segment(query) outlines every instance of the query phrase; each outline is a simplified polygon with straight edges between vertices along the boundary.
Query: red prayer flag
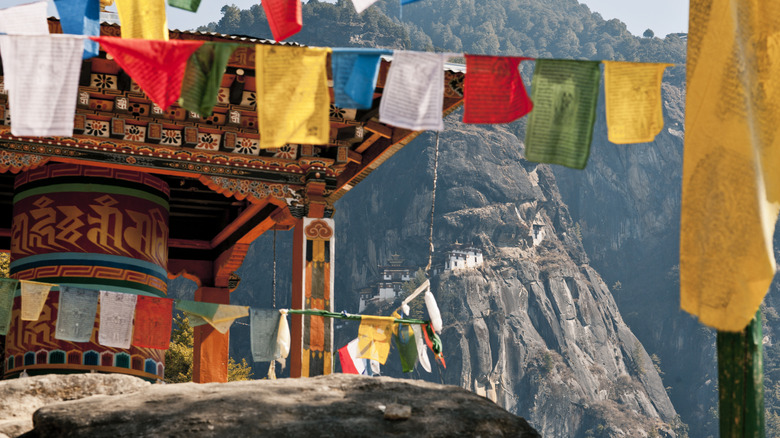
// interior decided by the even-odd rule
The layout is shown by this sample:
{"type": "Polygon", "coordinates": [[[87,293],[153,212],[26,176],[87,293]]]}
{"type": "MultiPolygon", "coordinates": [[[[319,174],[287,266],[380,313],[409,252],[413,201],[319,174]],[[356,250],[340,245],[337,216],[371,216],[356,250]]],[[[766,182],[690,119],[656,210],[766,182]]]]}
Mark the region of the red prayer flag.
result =
{"type": "Polygon", "coordinates": [[[509,123],[523,116],[532,110],[533,104],[528,96],[518,68],[521,61],[532,59],[520,57],[504,57],[473,55],[466,54],[466,72],[464,86],[464,102],[465,108],[463,122],[468,123],[490,124],[495,123],[509,123]]]}
{"type": "Polygon", "coordinates": [[[137,300],[135,314],[135,320],[132,345],[140,348],[169,349],[172,325],[172,317],[173,299],[138,295],[137,300]]]}
{"type": "Polygon", "coordinates": [[[273,35],[275,40],[281,41],[299,32],[302,28],[302,11],[301,0],[263,0],[262,5],[268,20],[273,35]]]}
{"type": "Polygon", "coordinates": [[[187,61],[192,54],[202,45],[205,41],[189,41],[173,40],[169,41],[119,38],[102,36],[89,38],[100,43],[102,48],[111,55],[120,67],[134,80],[150,99],[163,109],[167,108],[179,98],[187,61]]]}

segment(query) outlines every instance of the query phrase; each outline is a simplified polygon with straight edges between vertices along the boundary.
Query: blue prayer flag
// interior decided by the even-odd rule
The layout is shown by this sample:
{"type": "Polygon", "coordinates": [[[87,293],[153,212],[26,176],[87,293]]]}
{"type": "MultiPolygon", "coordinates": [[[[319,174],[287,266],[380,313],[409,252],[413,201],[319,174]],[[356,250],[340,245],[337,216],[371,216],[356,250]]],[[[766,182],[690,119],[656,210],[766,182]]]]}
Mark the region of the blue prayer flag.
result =
{"type": "MultiPolygon", "coordinates": [[[[100,24],[99,20],[100,8],[100,0],[54,0],[56,6],[60,17],[63,33],[90,36],[100,36],[100,24]]],[[[86,38],[84,45],[83,59],[88,59],[99,55],[99,43],[86,38]]]]}
{"type": "Polygon", "coordinates": [[[373,95],[378,75],[382,55],[391,55],[392,51],[380,49],[366,49],[334,48],[332,55],[333,87],[335,100],[335,105],[341,108],[371,109],[373,101],[373,95]]]}

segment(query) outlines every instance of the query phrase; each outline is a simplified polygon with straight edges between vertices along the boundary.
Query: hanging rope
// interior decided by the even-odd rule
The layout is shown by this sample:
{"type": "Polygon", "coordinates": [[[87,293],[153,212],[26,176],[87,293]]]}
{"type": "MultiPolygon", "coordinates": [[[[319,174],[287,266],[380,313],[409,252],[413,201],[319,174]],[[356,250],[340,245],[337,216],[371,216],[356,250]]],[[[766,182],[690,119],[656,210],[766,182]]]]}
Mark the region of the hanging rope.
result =
{"type": "Polygon", "coordinates": [[[431,202],[431,210],[429,230],[429,246],[428,263],[425,269],[426,274],[428,274],[432,266],[432,258],[434,250],[433,234],[434,230],[434,221],[435,203],[437,186],[438,168],[439,144],[439,133],[437,130],[435,144],[434,155],[433,184],[431,202]]]}
{"type": "Polygon", "coordinates": [[[276,271],[277,267],[276,246],[276,228],[273,231],[273,265],[272,286],[273,296],[272,300],[272,304],[274,309],[276,308],[276,271]]]}

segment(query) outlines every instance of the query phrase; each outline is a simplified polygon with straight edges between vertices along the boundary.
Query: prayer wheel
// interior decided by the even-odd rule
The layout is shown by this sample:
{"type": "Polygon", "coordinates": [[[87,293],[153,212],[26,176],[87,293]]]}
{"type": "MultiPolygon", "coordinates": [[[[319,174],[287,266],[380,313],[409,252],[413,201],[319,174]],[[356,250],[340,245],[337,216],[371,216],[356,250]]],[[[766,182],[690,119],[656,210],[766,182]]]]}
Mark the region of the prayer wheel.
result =
{"type": "MultiPolygon", "coordinates": [[[[10,273],[13,278],[95,290],[103,290],[161,297],[166,295],[167,283],[169,188],[164,181],[148,174],[118,169],[65,164],[54,164],[21,173],[15,178],[14,193],[10,273]]],[[[12,320],[5,347],[5,377],[13,377],[25,370],[31,375],[55,372],[81,372],[98,371],[130,374],[151,380],[163,378],[165,350],[130,347],[126,350],[98,345],[98,312],[90,341],[86,343],[76,343],[55,339],[55,332],[60,290],[55,286],[51,291],[38,321],[24,321],[20,320],[21,298],[18,291],[14,300],[12,320]]]]}

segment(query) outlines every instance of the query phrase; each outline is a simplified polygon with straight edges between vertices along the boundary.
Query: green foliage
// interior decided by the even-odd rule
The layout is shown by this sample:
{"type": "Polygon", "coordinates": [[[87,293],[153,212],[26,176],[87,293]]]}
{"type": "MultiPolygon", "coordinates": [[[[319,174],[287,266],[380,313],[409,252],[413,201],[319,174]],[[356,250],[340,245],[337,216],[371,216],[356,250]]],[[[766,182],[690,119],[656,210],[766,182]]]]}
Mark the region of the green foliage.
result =
{"type": "Polygon", "coordinates": [[[616,281],[612,286],[611,288],[613,292],[617,292],[622,290],[622,284],[620,281],[616,281]]]}
{"type": "Polygon", "coordinates": [[[644,31],[643,36],[646,38],[652,38],[655,36],[654,31],[653,31],[649,28],[644,31]]]}
{"type": "Polygon", "coordinates": [[[685,423],[681,419],[680,415],[676,415],[674,419],[672,420],[671,425],[673,430],[678,438],[689,438],[689,426],[685,423]]]}
{"type": "Polygon", "coordinates": [[[541,369],[544,375],[548,375],[554,368],[554,362],[552,356],[549,351],[548,351],[543,354],[543,360],[541,369]]]}
{"type": "MultiPolygon", "coordinates": [[[[414,278],[404,284],[403,287],[404,292],[403,297],[404,299],[413,293],[418,287],[424,283],[427,278],[424,271],[421,267],[415,274],[414,278]]],[[[409,303],[410,311],[409,318],[416,319],[425,319],[426,315],[424,300],[421,295],[409,303]]]]}
{"type": "MultiPolygon", "coordinates": [[[[178,313],[174,318],[174,327],[169,348],[166,352],[165,365],[165,383],[183,383],[192,381],[193,364],[194,331],[190,324],[188,318],[178,313]]],[[[228,381],[251,380],[253,374],[251,368],[244,358],[240,362],[236,362],[231,356],[228,363],[228,381]]]]}
{"type": "Polygon", "coordinates": [[[658,374],[662,377],[665,374],[662,370],[660,365],[661,363],[660,357],[656,354],[652,354],[650,357],[654,367],[658,374]]]}
{"type": "Polygon", "coordinates": [[[10,256],[8,253],[0,252],[0,278],[9,278],[10,256]]]}
{"type": "Polygon", "coordinates": [[[641,343],[637,340],[634,344],[632,354],[631,356],[632,360],[632,370],[634,374],[639,375],[644,375],[645,371],[644,363],[642,354],[643,350],[641,343]]]}

